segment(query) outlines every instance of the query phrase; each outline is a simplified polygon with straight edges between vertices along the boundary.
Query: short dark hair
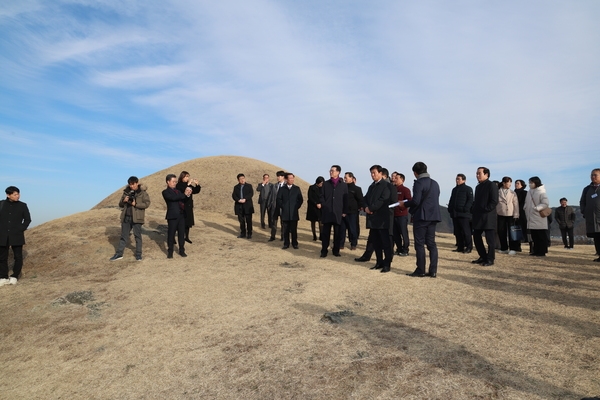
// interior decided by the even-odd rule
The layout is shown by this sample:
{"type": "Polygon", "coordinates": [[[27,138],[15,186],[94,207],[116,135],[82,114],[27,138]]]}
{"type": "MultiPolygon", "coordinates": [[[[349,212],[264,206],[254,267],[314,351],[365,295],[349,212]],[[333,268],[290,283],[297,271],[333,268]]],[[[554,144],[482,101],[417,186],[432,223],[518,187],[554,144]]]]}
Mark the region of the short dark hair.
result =
{"type": "Polygon", "coordinates": [[[183,182],[183,178],[190,175],[189,172],[185,171],[182,171],[179,176],[178,178],[178,182],[183,182]]]}
{"type": "Polygon", "coordinates": [[[341,172],[342,168],[341,170],[341,166],[337,165],[332,165],[332,167],[330,167],[336,169],[337,172],[341,172]]]}
{"type": "Polygon", "coordinates": [[[268,178],[269,176],[269,174],[265,173],[264,175],[263,173],[263,178],[267,176],[268,178]]]}
{"type": "Polygon", "coordinates": [[[416,162],[413,166],[411,170],[419,175],[425,173],[427,173],[427,166],[425,163],[421,162],[416,162]]]}
{"type": "Polygon", "coordinates": [[[288,172],[285,174],[285,178],[288,179],[290,175],[294,177],[296,176],[293,174],[294,173],[288,172]]]}
{"type": "Polygon", "coordinates": [[[355,177],[353,173],[351,172],[345,172],[345,175],[347,175],[351,178],[354,179],[355,177]]]}
{"type": "Polygon", "coordinates": [[[324,177],[320,176],[319,175],[316,179],[315,184],[323,183],[325,181],[324,177]]]}
{"type": "Polygon", "coordinates": [[[501,182],[504,183],[508,182],[512,182],[512,179],[510,177],[506,176],[504,177],[503,177],[501,182]]]}
{"type": "Polygon", "coordinates": [[[166,182],[168,182],[174,178],[176,178],[178,177],[174,174],[168,174],[166,177],[166,182]]]}
{"type": "Polygon", "coordinates": [[[567,198],[564,197],[560,199],[559,202],[566,201],[568,201],[567,198]]]}
{"type": "Polygon", "coordinates": [[[479,169],[483,170],[483,173],[488,176],[489,179],[490,175],[490,170],[486,167],[478,167],[478,171],[479,169]]]}
{"type": "Polygon", "coordinates": [[[456,177],[460,177],[463,181],[466,181],[466,177],[465,174],[460,173],[456,175],[458,176],[456,177]]]}
{"type": "Polygon", "coordinates": [[[543,185],[541,179],[539,177],[535,176],[529,179],[529,182],[533,183],[535,186],[535,188],[537,188],[543,185]]]}
{"type": "Polygon", "coordinates": [[[389,177],[389,173],[388,169],[384,168],[383,167],[381,171],[382,175],[383,175],[387,177],[389,177]]]}
{"type": "Polygon", "coordinates": [[[285,172],[281,170],[276,172],[276,176],[285,176],[285,172]]]}
{"type": "Polygon", "coordinates": [[[8,195],[11,195],[15,193],[20,193],[20,190],[15,186],[10,186],[5,189],[5,193],[8,195]]]}
{"type": "Polygon", "coordinates": [[[129,183],[127,184],[132,184],[140,182],[139,181],[139,179],[135,176],[130,176],[132,177],[129,177],[127,182],[129,183]]]}
{"type": "Polygon", "coordinates": [[[403,181],[407,180],[405,178],[405,175],[401,173],[397,173],[397,177],[398,175],[403,181]]]}
{"type": "Polygon", "coordinates": [[[515,181],[515,185],[516,183],[520,183],[523,188],[527,187],[526,186],[526,184],[524,180],[518,179],[515,181]]]}
{"type": "Polygon", "coordinates": [[[240,173],[237,175],[237,179],[238,181],[241,177],[245,177],[246,176],[242,173],[240,173]]]}
{"type": "Polygon", "coordinates": [[[381,174],[383,169],[381,165],[373,165],[369,170],[369,171],[376,170],[381,174]]]}

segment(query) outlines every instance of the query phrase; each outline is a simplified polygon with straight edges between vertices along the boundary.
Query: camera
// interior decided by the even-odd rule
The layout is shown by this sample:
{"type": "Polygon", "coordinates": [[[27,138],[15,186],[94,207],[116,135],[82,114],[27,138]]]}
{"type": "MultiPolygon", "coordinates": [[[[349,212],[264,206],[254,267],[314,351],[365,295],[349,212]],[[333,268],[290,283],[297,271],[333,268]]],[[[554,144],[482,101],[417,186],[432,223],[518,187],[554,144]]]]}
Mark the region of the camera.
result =
{"type": "Polygon", "coordinates": [[[128,198],[128,204],[132,204],[135,200],[136,192],[132,190],[127,194],[128,198]]]}

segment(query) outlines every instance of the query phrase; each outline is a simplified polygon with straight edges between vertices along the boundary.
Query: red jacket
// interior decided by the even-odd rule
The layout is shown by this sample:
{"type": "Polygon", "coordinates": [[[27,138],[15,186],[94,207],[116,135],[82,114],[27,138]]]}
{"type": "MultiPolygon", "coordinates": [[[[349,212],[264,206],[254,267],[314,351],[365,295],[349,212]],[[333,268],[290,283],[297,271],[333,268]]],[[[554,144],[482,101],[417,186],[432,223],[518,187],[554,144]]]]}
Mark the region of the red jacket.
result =
{"type": "MultiPolygon", "coordinates": [[[[396,186],[396,187],[398,195],[398,201],[401,202],[404,200],[412,200],[411,192],[410,189],[401,184],[402,185],[396,186]]],[[[399,207],[395,207],[394,210],[394,217],[403,216],[407,216],[408,214],[408,208],[400,209],[399,207]]]]}

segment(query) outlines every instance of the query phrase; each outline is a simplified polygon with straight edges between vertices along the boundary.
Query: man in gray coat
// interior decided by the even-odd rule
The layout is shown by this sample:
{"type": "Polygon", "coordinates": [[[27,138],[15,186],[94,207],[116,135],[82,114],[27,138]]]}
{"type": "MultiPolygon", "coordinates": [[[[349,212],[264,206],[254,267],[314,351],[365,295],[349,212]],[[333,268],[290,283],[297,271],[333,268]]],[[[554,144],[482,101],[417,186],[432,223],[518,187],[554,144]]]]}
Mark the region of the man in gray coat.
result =
{"type": "Polygon", "coordinates": [[[14,186],[9,186],[5,191],[7,199],[0,202],[0,286],[11,284],[17,284],[17,280],[20,278],[23,262],[23,253],[22,249],[25,242],[24,232],[28,227],[31,222],[30,214],[26,203],[20,202],[20,192],[18,188],[14,186]],[[13,274],[9,277],[8,259],[9,248],[11,246],[14,256],[13,274]]]}
{"type": "Polygon", "coordinates": [[[484,166],[477,169],[476,177],[479,183],[476,187],[475,192],[472,209],[473,241],[479,255],[477,260],[472,261],[472,263],[484,266],[490,266],[494,264],[495,258],[495,232],[497,221],[496,205],[498,204],[499,191],[497,185],[490,180],[490,170],[484,166]],[[483,243],[482,235],[485,234],[488,249],[487,252],[483,243]]]}
{"type": "MultiPolygon", "coordinates": [[[[584,188],[580,201],[581,212],[586,222],[586,230],[587,236],[594,239],[596,254],[600,256],[600,167],[591,171],[591,181],[590,185],[584,188]]],[[[600,257],[598,257],[594,262],[600,262],[600,257]]]]}
{"type": "Polygon", "coordinates": [[[268,225],[270,228],[272,224],[271,217],[269,199],[270,201],[271,192],[273,189],[273,184],[269,182],[269,174],[263,174],[263,181],[257,185],[256,191],[259,195],[258,196],[258,201],[260,208],[260,220],[261,228],[264,229],[266,228],[265,223],[265,214],[267,214],[268,225]]]}

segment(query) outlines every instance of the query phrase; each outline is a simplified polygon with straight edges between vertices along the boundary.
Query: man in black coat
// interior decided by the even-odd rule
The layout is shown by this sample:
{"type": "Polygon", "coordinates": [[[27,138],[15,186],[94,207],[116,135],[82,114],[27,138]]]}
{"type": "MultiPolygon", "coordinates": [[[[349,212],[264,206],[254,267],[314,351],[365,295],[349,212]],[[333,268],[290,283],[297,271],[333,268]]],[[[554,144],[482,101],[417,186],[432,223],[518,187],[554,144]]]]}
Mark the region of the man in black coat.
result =
{"type": "Polygon", "coordinates": [[[23,263],[23,254],[22,249],[25,242],[24,232],[28,227],[31,222],[30,213],[26,204],[20,201],[20,192],[18,188],[14,186],[9,186],[5,191],[7,199],[0,202],[0,286],[8,284],[16,284],[20,276],[23,263]],[[9,247],[12,247],[14,259],[13,273],[9,276],[8,259],[9,247]]]}
{"type": "Polygon", "coordinates": [[[330,170],[330,179],[325,181],[321,189],[320,202],[317,207],[321,209],[322,215],[323,230],[321,236],[322,242],[321,257],[327,257],[331,236],[332,227],[334,232],[333,251],[333,256],[340,257],[340,225],[343,217],[347,214],[348,194],[347,184],[340,178],[341,167],[338,165],[333,165],[330,170]]]}
{"type": "Polygon", "coordinates": [[[422,162],[416,162],[412,169],[415,177],[417,178],[413,186],[413,195],[412,199],[400,204],[399,207],[409,207],[409,212],[413,218],[413,230],[414,244],[416,255],[416,270],[412,273],[407,275],[414,277],[418,277],[429,276],[433,278],[437,277],[438,259],[438,251],[435,239],[435,232],[437,223],[441,221],[441,216],[439,203],[440,189],[438,184],[435,180],[431,179],[428,173],[426,164],[422,162]],[[425,245],[427,245],[430,260],[429,273],[425,272],[426,259],[425,252],[425,245]]]}
{"type": "MultiPolygon", "coordinates": [[[[271,234],[269,242],[274,241],[276,236],[278,220],[280,219],[280,211],[277,205],[277,195],[279,190],[285,183],[285,171],[277,171],[276,175],[277,181],[273,186],[268,200],[269,208],[269,216],[270,214],[269,222],[271,230],[271,234]]],[[[281,231],[281,241],[283,241],[283,228],[281,231]]]]}
{"type": "Polygon", "coordinates": [[[353,172],[346,172],[344,176],[344,181],[348,187],[348,211],[346,215],[342,220],[340,238],[341,236],[340,248],[344,247],[346,236],[346,232],[348,232],[348,237],[351,246],[351,250],[355,250],[357,245],[358,237],[358,222],[359,212],[363,207],[364,197],[361,188],[354,183],[355,179],[353,172]]]}
{"type": "Polygon", "coordinates": [[[161,192],[167,207],[166,217],[168,225],[167,243],[168,251],[167,258],[173,258],[173,254],[175,241],[175,233],[178,233],[179,254],[183,257],[187,257],[184,247],[185,245],[185,201],[190,198],[192,191],[192,187],[187,187],[183,193],[176,188],[177,184],[177,176],[169,173],[166,177],[167,188],[161,192]]]}
{"type": "Polygon", "coordinates": [[[291,173],[286,173],[286,184],[278,190],[277,199],[277,205],[281,213],[282,226],[284,238],[284,242],[283,249],[288,249],[290,245],[290,234],[291,236],[291,243],[294,249],[298,249],[297,230],[299,215],[299,210],[303,202],[303,197],[300,188],[294,184],[295,175],[291,173]]]}
{"type": "Polygon", "coordinates": [[[235,203],[234,208],[235,215],[237,215],[240,226],[240,234],[237,238],[243,238],[252,239],[252,215],[254,211],[252,199],[254,192],[252,185],[246,182],[244,174],[241,173],[237,175],[238,184],[234,186],[232,197],[235,203]]]}
{"type": "Polygon", "coordinates": [[[489,169],[485,167],[481,167],[477,169],[476,177],[479,183],[476,187],[472,209],[473,240],[479,256],[477,260],[472,261],[472,263],[484,266],[490,266],[494,264],[495,258],[495,232],[497,221],[496,205],[498,204],[498,186],[489,179],[490,175],[489,169]],[[483,243],[482,234],[485,234],[488,247],[487,253],[483,243]]]}
{"type": "Polygon", "coordinates": [[[473,204],[473,191],[471,187],[466,184],[466,176],[463,174],[457,174],[455,188],[453,188],[448,205],[448,210],[454,224],[456,240],[458,246],[455,252],[462,252],[466,254],[471,253],[473,244],[472,243],[471,220],[471,208],[473,204]]]}
{"type": "Polygon", "coordinates": [[[391,267],[392,251],[389,232],[390,228],[390,214],[389,210],[390,198],[390,188],[388,184],[383,178],[383,168],[379,165],[373,165],[370,170],[373,181],[364,197],[365,211],[367,215],[367,228],[370,228],[369,236],[372,240],[374,249],[377,259],[377,264],[370,269],[377,269],[381,268],[382,273],[389,272],[391,267]]]}

